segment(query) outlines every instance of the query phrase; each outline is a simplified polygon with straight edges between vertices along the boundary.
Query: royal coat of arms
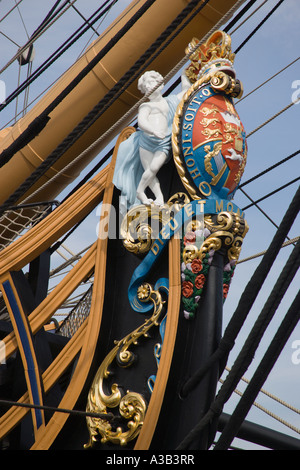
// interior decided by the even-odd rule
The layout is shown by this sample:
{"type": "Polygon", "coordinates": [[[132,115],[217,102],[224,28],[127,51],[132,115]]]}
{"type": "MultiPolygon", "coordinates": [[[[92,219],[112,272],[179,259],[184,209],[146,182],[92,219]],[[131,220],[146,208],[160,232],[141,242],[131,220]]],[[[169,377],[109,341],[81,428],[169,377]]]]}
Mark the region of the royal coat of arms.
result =
{"type": "MultiPolygon", "coordinates": [[[[183,98],[179,106],[174,120],[173,133],[173,144],[174,160],[184,185],[193,199],[214,198],[228,200],[232,199],[240,181],[246,163],[247,153],[246,133],[234,105],[233,98],[241,95],[242,88],[240,82],[236,80],[233,65],[234,54],[230,52],[230,38],[226,33],[219,31],[212,35],[206,43],[198,48],[199,52],[192,57],[192,62],[186,73],[193,84],[183,98]]],[[[194,39],[194,45],[198,42],[194,39]]]]}

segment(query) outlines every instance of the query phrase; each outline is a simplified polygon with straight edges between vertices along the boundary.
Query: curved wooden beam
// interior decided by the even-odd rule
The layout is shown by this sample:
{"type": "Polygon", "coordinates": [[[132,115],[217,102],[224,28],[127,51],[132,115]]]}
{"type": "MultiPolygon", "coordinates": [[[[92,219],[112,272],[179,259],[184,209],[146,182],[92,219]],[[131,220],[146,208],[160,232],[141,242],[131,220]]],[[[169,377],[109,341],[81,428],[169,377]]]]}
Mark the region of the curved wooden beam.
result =
{"type": "MultiPolygon", "coordinates": [[[[94,354],[97,343],[102,317],[105,288],[106,272],[107,242],[107,238],[98,238],[95,256],[95,271],[93,292],[91,306],[84,343],[81,350],[77,365],[69,385],[60,403],[59,408],[72,409],[76,403],[87,378],[94,354]]],[[[56,411],[45,427],[45,432],[35,442],[31,449],[34,450],[48,450],[66,422],[68,416],[56,411]]],[[[103,204],[107,213],[107,207],[112,201],[114,186],[112,181],[118,148],[121,142],[129,137],[129,135],[136,130],[133,127],[124,129],[120,135],[116,144],[107,180],[103,200],[103,204]]],[[[105,233],[105,227],[107,223],[106,215],[101,214],[99,228],[100,233],[105,233]]]]}
{"type": "Polygon", "coordinates": [[[144,423],[134,448],[134,450],[148,450],[154,433],[159,416],[162,404],[169,375],[173,354],[177,330],[179,312],[180,308],[181,294],[180,251],[180,239],[173,238],[170,242],[169,247],[169,288],[168,309],[165,335],[161,355],[154,387],[149,404],[144,423]]]}

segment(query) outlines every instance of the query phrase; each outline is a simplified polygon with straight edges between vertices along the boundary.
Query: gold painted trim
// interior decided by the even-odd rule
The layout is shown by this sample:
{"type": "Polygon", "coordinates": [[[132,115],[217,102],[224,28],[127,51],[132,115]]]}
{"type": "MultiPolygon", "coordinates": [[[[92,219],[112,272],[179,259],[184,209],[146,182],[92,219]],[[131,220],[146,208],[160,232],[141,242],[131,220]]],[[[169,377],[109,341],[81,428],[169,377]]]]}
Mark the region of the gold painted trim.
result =
{"type": "MultiPolygon", "coordinates": [[[[226,90],[227,80],[231,80],[229,76],[222,72],[214,70],[204,75],[191,86],[184,95],[177,108],[173,122],[172,135],[172,145],[174,162],[181,180],[185,188],[193,200],[198,200],[208,196],[205,192],[201,191],[201,184],[205,183],[205,184],[209,185],[209,183],[205,182],[200,183],[198,190],[202,193],[201,197],[197,194],[197,190],[190,182],[185,166],[180,147],[179,137],[180,129],[180,121],[183,115],[183,109],[185,104],[193,93],[203,85],[207,85],[211,84],[212,87],[217,90],[221,90],[228,94],[232,92],[231,87],[228,91],[226,90]]],[[[201,145],[207,144],[212,141],[220,140],[219,136],[215,136],[213,140],[209,134],[207,139],[201,145]]],[[[200,146],[200,144],[193,148],[193,151],[200,146]]],[[[236,85],[235,79],[231,81],[236,85]]],[[[214,110],[215,112],[219,112],[218,110],[214,110]]],[[[239,178],[241,177],[242,173],[239,178]]]]}
{"type": "Polygon", "coordinates": [[[180,124],[180,120],[183,114],[183,109],[186,102],[194,92],[204,84],[208,84],[214,73],[208,73],[201,78],[192,85],[183,96],[177,108],[173,122],[172,135],[172,141],[173,157],[175,165],[181,180],[185,188],[188,192],[192,199],[199,200],[203,198],[203,197],[198,196],[197,192],[194,186],[191,185],[186,172],[185,166],[182,160],[181,155],[179,140],[180,124]]]}
{"type": "MultiPolygon", "coordinates": [[[[41,379],[38,364],[32,339],[31,330],[23,309],[18,293],[11,275],[9,274],[6,280],[10,285],[13,292],[14,298],[22,317],[23,325],[26,332],[27,339],[31,354],[33,365],[33,370],[36,378],[38,398],[41,404],[43,404],[42,387],[41,379]]],[[[32,388],[29,373],[26,352],[24,349],[24,345],[20,336],[14,314],[12,310],[5,291],[2,285],[1,286],[2,293],[5,301],[14,330],[18,333],[16,335],[16,340],[19,350],[23,366],[29,400],[30,404],[34,404],[34,398],[32,392],[32,388]]],[[[41,415],[42,423],[38,429],[35,410],[31,409],[33,429],[35,437],[37,437],[38,433],[44,431],[45,422],[44,411],[41,409],[41,415]]]]}
{"type": "MultiPolygon", "coordinates": [[[[95,269],[93,293],[90,312],[84,341],[78,361],[77,366],[67,389],[59,405],[60,408],[72,409],[75,405],[81,392],[83,386],[86,381],[94,355],[95,349],[97,343],[102,317],[105,288],[106,272],[107,244],[109,240],[98,238],[97,243],[95,257],[95,269]]],[[[45,433],[37,440],[31,449],[34,450],[46,450],[50,447],[63,427],[68,417],[59,412],[55,412],[45,428],[45,433]]],[[[104,206],[111,203],[113,194],[114,186],[112,182],[117,153],[120,143],[128,137],[135,129],[132,127],[125,129],[120,135],[116,144],[106,183],[103,200],[104,206]]],[[[104,231],[104,225],[108,225],[105,217],[100,217],[99,231],[104,231]]]]}
{"type": "Polygon", "coordinates": [[[0,252],[0,278],[7,272],[21,269],[29,262],[34,259],[78,222],[101,202],[101,198],[104,190],[109,170],[109,165],[99,173],[90,181],[83,186],[67,200],[44,219],[18,239],[12,243],[0,252]]]}
{"type": "MultiPolygon", "coordinates": [[[[29,316],[28,318],[31,330],[33,335],[37,333],[43,326],[46,323],[52,318],[56,311],[60,306],[77,287],[80,283],[91,271],[94,267],[94,261],[96,249],[96,242],[79,261],[75,266],[53,290],[38,306],[29,316]]],[[[13,331],[3,339],[5,345],[6,357],[8,358],[17,350],[17,341],[14,331],[13,331]]],[[[1,278],[1,282],[4,282],[5,278],[1,278]]]]}
{"type": "MultiPolygon", "coordinates": [[[[47,369],[42,375],[44,390],[45,390],[46,395],[49,391],[69,366],[80,350],[82,346],[86,329],[87,321],[85,321],[47,369]]],[[[3,439],[26,415],[30,410],[24,407],[12,406],[0,419],[0,439],[3,439]]],[[[18,403],[29,403],[29,395],[27,391],[18,401],[18,403]]]]}
{"type": "Polygon", "coordinates": [[[126,445],[130,441],[137,437],[143,424],[147,406],[143,396],[139,393],[128,390],[123,397],[118,384],[113,383],[111,387],[111,395],[106,395],[104,391],[104,382],[110,375],[109,367],[113,361],[118,360],[120,367],[126,368],[131,366],[136,358],[129,348],[137,344],[138,339],[143,336],[147,337],[150,329],[154,326],[158,326],[163,304],[160,292],[157,290],[153,290],[150,284],[144,283],[138,289],[138,296],[141,302],[153,301],[154,309],[152,315],[139,327],[119,341],[115,341],[116,345],[109,353],[103,361],[96,374],[88,395],[86,411],[96,413],[107,413],[107,408],[114,408],[119,406],[119,412],[122,417],[127,420],[127,430],[124,432],[122,426],[118,426],[114,432],[108,420],[103,419],[88,417],[87,422],[90,437],[88,442],[83,448],[91,448],[98,439],[100,434],[102,443],[110,442],[114,444],[126,445]]]}
{"type": "Polygon", "coordinates": [[[177,331],[178,322],[181,298],[181,284],[180,261],[180,239],[172,238],[169,243],[169,286],[168,309],[165,334],[160,361],[153,390],[143,425],[134,448],[134,450],[148,450],[155,431],[158,420],[164,396],[170,370],[177,331]]]}

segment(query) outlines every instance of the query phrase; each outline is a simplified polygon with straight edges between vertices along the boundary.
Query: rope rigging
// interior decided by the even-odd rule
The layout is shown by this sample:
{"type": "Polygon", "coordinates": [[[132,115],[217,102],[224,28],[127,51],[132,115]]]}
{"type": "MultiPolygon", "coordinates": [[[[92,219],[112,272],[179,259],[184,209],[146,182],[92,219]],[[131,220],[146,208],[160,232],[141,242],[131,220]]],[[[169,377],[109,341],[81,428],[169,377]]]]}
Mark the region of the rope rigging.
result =
{"type": "MultiPolygon", "coordinates": [[[[275,311],[298,268],[300,259],[300,242],[298,242],[281,273],[261,313],[255,323],[247,339],[234,364],[226,378],[217,396],[208,411],[200,421],[181,443],[177,448],[181,450],[187,448],[189,442],[210,423],[214,416],[219,416],[222,411],[224,405],[234,391],[243,374],[251,362],[258,344],[275,311]]],[[[272,342],[260,365],[257,370],[263,380],[254,378],[254,388],[256,395],[261,388],[267,376],[279,355],[285,343],[298,321],[300,315],[299,292],[295,299],[272,342]]],[[[247,406],[251,406],[255,398],[254,393],[249,401],[249,395],[244,393],[243,403],[239,408],[248,412],[244,402],[247,401],[247,406]]],[[[296,195],[283,220],[287,218],[294,204],[299,204],[299,189],[296,195]]],[[[241,297],[242,299],[251,282],[251,280],[241,297]]],[[[196,384],[194,379],[193,384],[190,380],[190,386],[196,384]]],[[[239,409],[241,417],[242,411],[239,409]]],[[[271,247],[276,236],[270,246],[271,247]]],[[[231,338],[231,342],[235,339],[231,338]]]]}
{"type": "Polygon", "coordinates": [[[214,450],[219,450],[226,449],[233,439],[246,416],[253,402],[279,356],[279,355],[300,318],[300,290],[299,290],[293,302],[262,359],[247,388],[236,408],[230,418],[228,423],[223,432],[214,450]]]}
{"type": "MultiPolygon", "coordinates": [[[[285,401],[276,396],[277,395],[272,394],[263,388],[262,389],[261,387],[260,392],[261,393],[275,401],[281,405],[289,409],[295,413],[300,415],[300,409],[297,408],[291,405],[285,401]]],[[[254,405],[263,410],[263,411],[276,419],[292,429],[299,434],[300,434],[300,429],[293,426],[272,413],[262,406],[260,405],[256,402],[252,403],[254,405]]],[[[250,380],[246,378],[243,376],[242,378],[241,376],[241,381],[245,382],[246,384],[250,384],[250,380]]],[[[241,397],[243,393],[238,390],[235,390],[241,397]]],[[[229,371],[231,370],[230,368],[226,366],[225,370],[229,371]]],[[[220,382],[223,383],[223,379],[221,379],[220,382]]]]}
{"type": "Polygon", "coordinates": [[[248,180],[240,184],[239,188],[243,187],[248,184],[254,181],[260,177],[264,175],[272,170],[285,163],[291,159],[296,156],[300,153],[300,148],[299,150],[293,153],[276,163],[259,173],[254,176],[248,180]]]}
{"type": "Polygon", "coordinates": [[[248,205],[242,208],[243,212],[244,211],[254,205],[256,205],[260,202],[271,196],[293,184],[299,180],[300,178],[300,177],[298,177],[285,184],[272,191],[266,195],[262,197],[248,205]]]}
{"type": "MultiPolygon", "coordinates": [[[[21,56],[23,52],[31,46],[34,42],[38,38],[57,21],[71,6],[71,4],[70,4],[65,7],[61,12],[61,8],[58,13],[57,11],[56,13],[51,20],[51,21],[44,25],[44,27],[34,34],[34,37],[29,39],[18,51],[0,71],[0,75],[1,74],[16,60],[21,56]]],[[[76,0],[72,0],[72,4],[76,2],[76,0]]],[[[64,4],[68,3],[67,0],[66,0],[64,4]]]]}
{"type": "MultiPolygon", "coordinates": [[[[192,388],[201,381],[203,377],[214,363],[222,360],[227,356],[234,345],[235,340],[246,319],[265,280],[276,258],[283,243],[299,212],[300,202],[300,189],[299,187],[283,218],[280,225],[260,263],[257,267],[245,288],[241,296],[237,307],[230,320],[218,347],[207,362],[205,366],[200,369],[183,385],[181,393],[184,396],[189,393],[192,388]]],[[[295,257],[300,255],[296,250],[299,250],[299,241],[293,251],[295,257]]],[[[298,263],[294,266],[298,269],[298,263]]]]}
{"type": "MultiPolygon", "coordinates": [[[[245,258],[238,261],[239,264],[243,262],[248,261],[261,256],[265,254],[266,252],[266,250],[263,251],[258,253],[257,253],[251,256],[245,258]]],[[[281,247],[282,248],[283,248],[292,244],[293,244],[299,240],[300,236],[298,236],[290,240],[283,243],[281,247]]]]}
{"type": "Polygon", "coordinates": [[[21,93],[39,77],[43,73],[60,57],[74,44],[90,29],[91,25],[93,25],[110,10],[111,6],[116,2],[113,0],[111,4],[104,8],[107,4],[109,0],[107,0],[104,4],[99,7],[73,34],[57,49],[46,60],[19,86],[6,98],[5,103],[1,104],[0,111],[1,111],[7,106],[21,93]]]}
{"type": "Polygon", "coordinates": [[[284,1],[285,0],[279,0],[279,1],[273,8],[264,18],[258,25],[246,38],[234,52],[237,53],[239,52],[252,37],[264,24],[273,14],[284,1]]]}

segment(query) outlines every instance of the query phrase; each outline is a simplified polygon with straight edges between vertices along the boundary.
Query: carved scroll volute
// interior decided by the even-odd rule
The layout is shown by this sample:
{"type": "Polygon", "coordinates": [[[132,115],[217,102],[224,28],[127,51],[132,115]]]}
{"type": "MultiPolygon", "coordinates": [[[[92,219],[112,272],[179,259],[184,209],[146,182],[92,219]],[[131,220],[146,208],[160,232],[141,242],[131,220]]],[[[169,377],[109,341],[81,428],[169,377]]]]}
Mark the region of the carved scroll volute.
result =
{"type": "Polygon", "coordinates": [[[107,409],[111,409],[119,407],[119,413],[118,420],[122,419],[126,420],[127,430],[120,426],[113,430],[113,423],[108,420],[96,417],[87,417],[87,424],[90,436],[89,442],[83,447],[88,448],[92,447],[94,443],[98,441],[98,437],[100,434],[102,443],[110,442],[119,445],[125,445],[130,441],[137,437],[143,424],[147,408],[146,402],[143,396],[136,392],[128,390],[123,397],[118,384],[113,383],[110,388],[110,394],[105,393],[109,386],[104,383],[110,376],[109,367],[115,360],[119,367],[125,368],[129,367],[134,361],[135,355],[128,349],[137,344],[139,337],[148,337],[148,331],[154,326],[158,326],[163,305],[163,301],[159,290],[153,290],[150,284],[144,283],[138,288],[138,297],[143,302],[153,301],[154,309],[152,315],[142,325],[119,341],[114,342],[116,345],[106,357],[100,366],[96,374],[89,392],[88,397],[86,411],[90,413],[102,413],[107,414],[107,409]]]}

